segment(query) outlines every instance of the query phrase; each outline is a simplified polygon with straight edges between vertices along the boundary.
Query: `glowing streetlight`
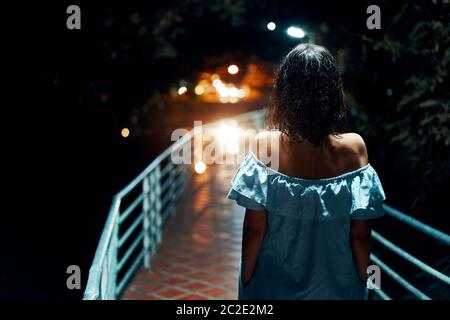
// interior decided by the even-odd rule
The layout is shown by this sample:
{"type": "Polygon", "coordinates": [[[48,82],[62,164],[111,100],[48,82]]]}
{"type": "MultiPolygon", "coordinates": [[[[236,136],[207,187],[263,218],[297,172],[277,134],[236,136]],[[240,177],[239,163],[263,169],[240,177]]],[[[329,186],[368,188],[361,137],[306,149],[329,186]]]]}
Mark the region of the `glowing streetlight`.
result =
{"type": "Polygon", "coordinates": [[[219,87],[223,86],[223,84],[221,80],[219,79],[215,79],[212,83],[215,88],[219,88],[219,87]]]}
{"type": "Polygon", "coordinates": [[[180,87],[178,90],[178,94],[181,95],[185,94],[187,92],[187,88],[184,86],[180,87]]]}
{"type": "Polygon", "coordinates": [[[205,90],[204,86],[200,84],[198,84],[195,88],[194,90],[196,95],[200,95],[204,94],[205,90]]]}
{"type": "Polygon", "coordinates": [[[229,90],[229,96],[233,98],[238,97],[238,89],[235,87],[231,87],[229,90]]]}
{"type": "Polygon", "coordinates": [[[130,132],[128,128],[123,128],[121,131],[121,135],[123,138],[127,138],[129,136],[130,132]]]}
{"type": "Polygon", "coordinates": [[[229,66],[228,69],[228,73],[233,74],[231,75],[237,74],[239,70],[238,66],[237,66],[233,64],[229,66]]]}
{"type": "Polygon", "coordinates": [[[194,169],[197,174],[202,174],[206,171],[207,167],[205,163],[202,161],[200,161],[195,164],[194,169]]]}
{"type": "Polygon", "coordinates": [[[276,28],[276,24],[273,22],[269,22],[267,25],[267,29],[271,31],[275,30],[276,28]]]}
{"type": "Polygon", "coordinates": [[[298,27],[297,27],[292,26],[287,29],[287,34],[292,37],[297,38],[302,38],[306,35],[305,34],[304,30],[298,27]]]}

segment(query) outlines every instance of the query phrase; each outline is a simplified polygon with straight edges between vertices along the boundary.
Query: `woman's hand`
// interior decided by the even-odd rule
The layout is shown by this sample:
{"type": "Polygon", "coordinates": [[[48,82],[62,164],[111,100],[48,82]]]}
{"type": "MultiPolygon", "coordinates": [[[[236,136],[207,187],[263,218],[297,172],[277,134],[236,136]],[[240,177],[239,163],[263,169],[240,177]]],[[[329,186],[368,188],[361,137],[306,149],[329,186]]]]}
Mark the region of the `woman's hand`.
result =
{"type": "Polygon", "coordinates": [[[365,284],[368,277],[367,273],[367,269],[370,263],[370,247],[371,235],[369,221],[365,220],[353,220],[351,223],[351,245],[353,250],[353,254],[355,262],[360,277],[365,284]]]}
{"type": "Polygon", "coordinates": [[[265,234],[267,222],[267,214],[265,210],[259,211],[247,209],[246,210],[243,227],[242,256],[242,275],[244,286],[249,282],[253,274],[259,254],[262,242],[265,234]]]}

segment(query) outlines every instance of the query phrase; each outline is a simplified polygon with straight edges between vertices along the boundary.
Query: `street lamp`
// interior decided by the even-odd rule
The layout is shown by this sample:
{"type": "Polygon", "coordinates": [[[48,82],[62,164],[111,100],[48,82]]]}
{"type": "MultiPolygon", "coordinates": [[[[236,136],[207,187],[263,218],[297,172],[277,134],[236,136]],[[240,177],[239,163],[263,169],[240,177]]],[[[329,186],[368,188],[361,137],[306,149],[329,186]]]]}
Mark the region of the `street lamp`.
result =
{"type": "Polygon", "coordinates": [[[302,38],[306,35],[305,34],[304,30],[298,27],[292,26],[287,29],[287,34],[292,37],[295,38],[302,38]]]}
{"type": "Polygon", "coordinates": [[[267,25],[267,29],[271,31],[275,30],[276,28],[276,24],[273,22],[269,22],[267,25]]]}

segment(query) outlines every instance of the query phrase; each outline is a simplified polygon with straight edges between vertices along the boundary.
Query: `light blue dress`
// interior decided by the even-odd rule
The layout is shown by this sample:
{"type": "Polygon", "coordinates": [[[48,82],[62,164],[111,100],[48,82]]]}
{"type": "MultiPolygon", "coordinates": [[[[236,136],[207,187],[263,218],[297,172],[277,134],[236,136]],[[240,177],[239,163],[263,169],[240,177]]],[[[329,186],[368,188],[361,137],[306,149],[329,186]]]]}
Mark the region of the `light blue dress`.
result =
{"type": "Polygon", "coordinates": [[[364,220],[377,218],[384,215],[382,204],[385,199],[384,191],[376,171],[370,164],[339,176],[323,179],[304,179],[288,176],[269,168],[250,152],[239,167],[232,181],[232,187],[227,196],[243,207],[256,210],[266,210],[268,218],[266,232],[252,278],[244,288],[240,271],[238,299],[367,299],[366,284],[359,278],[353,258],[350,242],[350,220],[364,220]]]}

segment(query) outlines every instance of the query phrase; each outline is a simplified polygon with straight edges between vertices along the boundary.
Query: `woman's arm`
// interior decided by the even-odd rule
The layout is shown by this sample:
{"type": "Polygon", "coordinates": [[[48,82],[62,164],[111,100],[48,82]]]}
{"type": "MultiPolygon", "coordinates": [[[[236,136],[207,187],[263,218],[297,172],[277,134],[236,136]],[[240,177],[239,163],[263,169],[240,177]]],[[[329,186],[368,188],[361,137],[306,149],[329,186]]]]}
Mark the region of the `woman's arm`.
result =
{"type": "Polygon", "coordinates": [[[244,285],[248,283],[254,271],[259,254],[262,242],[265,234],[267,221],[267,214],[265,210],[259,211],[247,209],[246,210],[243,227],[242,256],[242,274],[244,285]]]}
{"type": "Polygon", "coordinates": [[[353,254],[355,262],[359,275],[364,282],[366,282],[368,277],[367,273],[367,269],[370,263],[370,249],[371,235],[369,221],[365,220],[353,220],[351,223],[351,245],[353,250],[353,254]]]}

